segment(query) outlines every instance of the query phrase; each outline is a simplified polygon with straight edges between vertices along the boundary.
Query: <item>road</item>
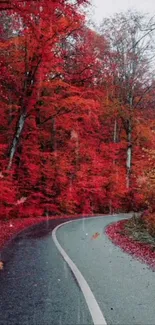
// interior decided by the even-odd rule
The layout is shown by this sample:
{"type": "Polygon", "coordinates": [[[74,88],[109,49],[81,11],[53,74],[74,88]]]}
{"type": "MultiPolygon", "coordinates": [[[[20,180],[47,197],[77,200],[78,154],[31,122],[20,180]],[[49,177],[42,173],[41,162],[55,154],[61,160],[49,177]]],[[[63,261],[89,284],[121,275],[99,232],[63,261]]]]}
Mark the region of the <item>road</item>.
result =
{"type": "MultiPolygon", "coordinates": [[[[72,324],[82,325],[93,324],[93,320],[89,311],[89,307],[80,288],[79,284],[66,263],[55,245],[52,235],[52,230],[57,225],[52,222],[48,222],[31,228],[19,235],[2,253],[2,257],[5,262],[4,270],[0,274],[0,324],[7,325],[47,325],[61,324],[65,325],[72,324]]],[[[105,227],[110,223],[121,219],[125,217],[123,214],[118,216],[93,218],[77,220],[63,225],[56,232],[56,237],[59,244],[74,263],[86,281],[93,294],[107,324],[112,325],[118,324],[123,325],[155,325],[154,303],[155,301],[155,275],[147,266],[133,259],[111,243],[104,233],[105,227]],[[100,233],[96,239],[92,239],[93,233],[100,233]]]]}

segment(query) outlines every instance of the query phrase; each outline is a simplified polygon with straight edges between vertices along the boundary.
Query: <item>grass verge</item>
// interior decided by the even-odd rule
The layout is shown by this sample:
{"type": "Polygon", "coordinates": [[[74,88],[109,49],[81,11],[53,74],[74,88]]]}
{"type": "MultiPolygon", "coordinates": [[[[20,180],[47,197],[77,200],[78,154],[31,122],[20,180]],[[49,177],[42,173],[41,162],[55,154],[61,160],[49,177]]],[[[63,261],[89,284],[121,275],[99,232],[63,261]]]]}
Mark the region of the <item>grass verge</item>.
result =
{"type": "Polygon", "coordinates": [[[129,220],[122,220],[116,223],[109,225],[106,229],[106,233],[109,238],[113,243],[121,248],[125,252],[131,255],[135,258],[142,262],[146,263],[155,272],[155,237],[150,229],[153,227],[148,226],[148,218],[144,216],[145,217],[134,217],[129,220]]]}

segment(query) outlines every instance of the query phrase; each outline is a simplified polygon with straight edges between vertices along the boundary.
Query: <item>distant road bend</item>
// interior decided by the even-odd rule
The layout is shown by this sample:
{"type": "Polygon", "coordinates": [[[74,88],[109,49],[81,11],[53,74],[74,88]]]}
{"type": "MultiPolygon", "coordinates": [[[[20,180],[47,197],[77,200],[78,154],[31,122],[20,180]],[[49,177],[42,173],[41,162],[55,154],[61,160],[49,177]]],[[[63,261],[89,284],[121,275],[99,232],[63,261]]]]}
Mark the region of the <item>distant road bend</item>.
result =
{"type": "Polygon", "coordinates": [[[155,325],[154,303],[155,299],[155,282],[154,273],[145,265],[133,259],[118,248],[114,246],[104,233],[105,227],[111,223],[128,217],[123,215],[98,217],[85,219],[84,218],[59,225],[54,224],[52,221],[38,225],[27,230],[18,235],[11,245],[2,252],[2,257],[5,262],[5,268],[0,274],[0,324],[7,325],[54,325],[61,324],[66,325],[70,324],[85,325],[89,324],[102,325],[114,325],[118,324],[123,325],[155,325]],[[99,236],[95,239],[91,239],[96,232],[99,236]]]}

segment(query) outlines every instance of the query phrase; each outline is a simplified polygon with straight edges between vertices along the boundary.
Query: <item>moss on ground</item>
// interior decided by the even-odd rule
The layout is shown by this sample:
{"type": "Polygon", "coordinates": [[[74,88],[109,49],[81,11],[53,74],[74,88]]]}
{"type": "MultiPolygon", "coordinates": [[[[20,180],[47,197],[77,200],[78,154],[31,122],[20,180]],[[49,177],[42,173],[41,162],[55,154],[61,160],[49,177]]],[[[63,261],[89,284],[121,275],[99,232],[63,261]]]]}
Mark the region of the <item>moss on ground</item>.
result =
{"type": "Polygon", "coordinates": [[[130,238],[141,243],[149,244],[151,246],[152,250],[155,250],[155,236],[154,236],[148,231],[150,230],[148,227],[146,220],[141,216],[134,216],[124,224],[124,235],[126,235],[130,238]]]}

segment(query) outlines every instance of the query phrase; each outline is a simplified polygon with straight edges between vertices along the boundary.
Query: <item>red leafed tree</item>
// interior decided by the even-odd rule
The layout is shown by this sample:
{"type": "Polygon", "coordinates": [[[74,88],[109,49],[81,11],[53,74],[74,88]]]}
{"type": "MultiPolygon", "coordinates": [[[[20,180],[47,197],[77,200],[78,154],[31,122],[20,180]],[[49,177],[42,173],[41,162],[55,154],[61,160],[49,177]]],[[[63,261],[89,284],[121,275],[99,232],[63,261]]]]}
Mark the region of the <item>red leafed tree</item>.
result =
{"type": "Polygon", "coordinates": [[[105,38],[84,25],[84,17],[79,9],[88,1],[51,1],[43,0],[23,2],[16,0],[3,2],[3,9],[1,13],[0,65],[1,71],[0,102],[1,113],[0,128],[0,166],[1,210],[4,217],[17,217],[36,216],[52,214],[101,213],[110,213],[122,211],[136,210],[149,207],[153,209],[152,158],[154,138],[154,115],[153,110],[154,90],[154,82],[149,80],[150,88],[143,84],[143,70],[136,81],[131,76],[127,68],[132,62],[132,68],[137,59],[127,47],[127,66],[123,68],[123,54],[119,47],[123,42],[122,36],[117,51],[112,48],[107,33],[105,38]],[[127,155],[132,154],[132,173],[127,170],[127,155]],[[134,85],[133,104],[129,105],[130,90],[134,85]],[[145,192],[142,183],[146,177],[149,190],[145,192]],[[132,131],[132,143],[128,141],[129,131],[132,131]],[[128,126],[132,122],[132,130],[128,126]],[[126,68],[128,73],[126,77],[126,68]]]}
{"type": "MultiPolygon", "coordinates": [[[[71,89],[68,96],[68,85],[63,82],[65,77],[63,48],[62,44],[67,37],[71,37],[72,33],[79,29],[83,23],[83,17],[78,11],[79,6],[87,1],[78,1],[73,4],[65,1],[40,1],[36,3],[35,1],[25,2],[15,1],[11,3],[11,7],[7,8],[11,24],[15,28],[11,36],[6,36],[4,31],[1,41],[2,54],[1,57],[1,70],[2,74],[1,91],[2,105],[6,105],[6,110],[4,111],[5,127],[9,129],[8,139],[4,139],[3,151],[5,156],[8,155],[8,162],[7,169],[10,170],[13,166],[18,183],[19,195],[25,195],[35,187],[38,192],[40,189],[51,197],[54,191],[49,188],[49,174],[54,177],[54,168],[50,151],[54,150],[55,141],[54,134],[54,119],[59,115],[69,113],[74,107],[74,100],[79,101],[81,95],[77,89],[71,89]],[[44,124],[50,122],[46,131],[44,124]],[[35,140],[34,147],[30,145],[34,138],[35,140]],[[46,168],[40,169],[45,162],[46,168]],[[52,143],[49,146],[50,139],[52,143]]],[[[6,21],[4,16],[2,30],[5,31],[5,27],[6,21]]],[[[7,159],[5,163],[2,168],[5,168],[7,159]]]]}
{"type": "MultiPolygon", "coordinates": [[[[41,84],[47,78],[57,78],[63,70],[63,61],[61,53],[61,40],[72,34],[72,31],[80,27],[81,21],[81,17],[78,13],[75,5],[67,4],[66,0],[62,2],[57,1],[53,3],[52,1],[49,7],[49,2],[43,1],[41,8],[39,2],[37,8],[34,3],[30,4],[30,13],[25,10],[28,8],[23,8],[22,15],[23,25],[21,29],[23,28],[21,37],[17,37],[23,44],[19,44],[21,51],[17,54],[22,57],[22,60],[16,60],[17,65],[14,69],[20,69],[20,74],[18,80],[18,74],[11,76],[20,92],[20,99],[19,103],[20,111],[13,140],[10,148],[8,168],[9,170],[11,168],[13,159],[25,122],[27,118],[35,108],[35,106],[40,96],[41,84]],[[30,19],[30,14],[32,18],[30,19]],[[50,23],[52,19],[52,24],[50,23]]],[[[7,70],[8,78],[10,78],[10,75],[7,70]]]]}

